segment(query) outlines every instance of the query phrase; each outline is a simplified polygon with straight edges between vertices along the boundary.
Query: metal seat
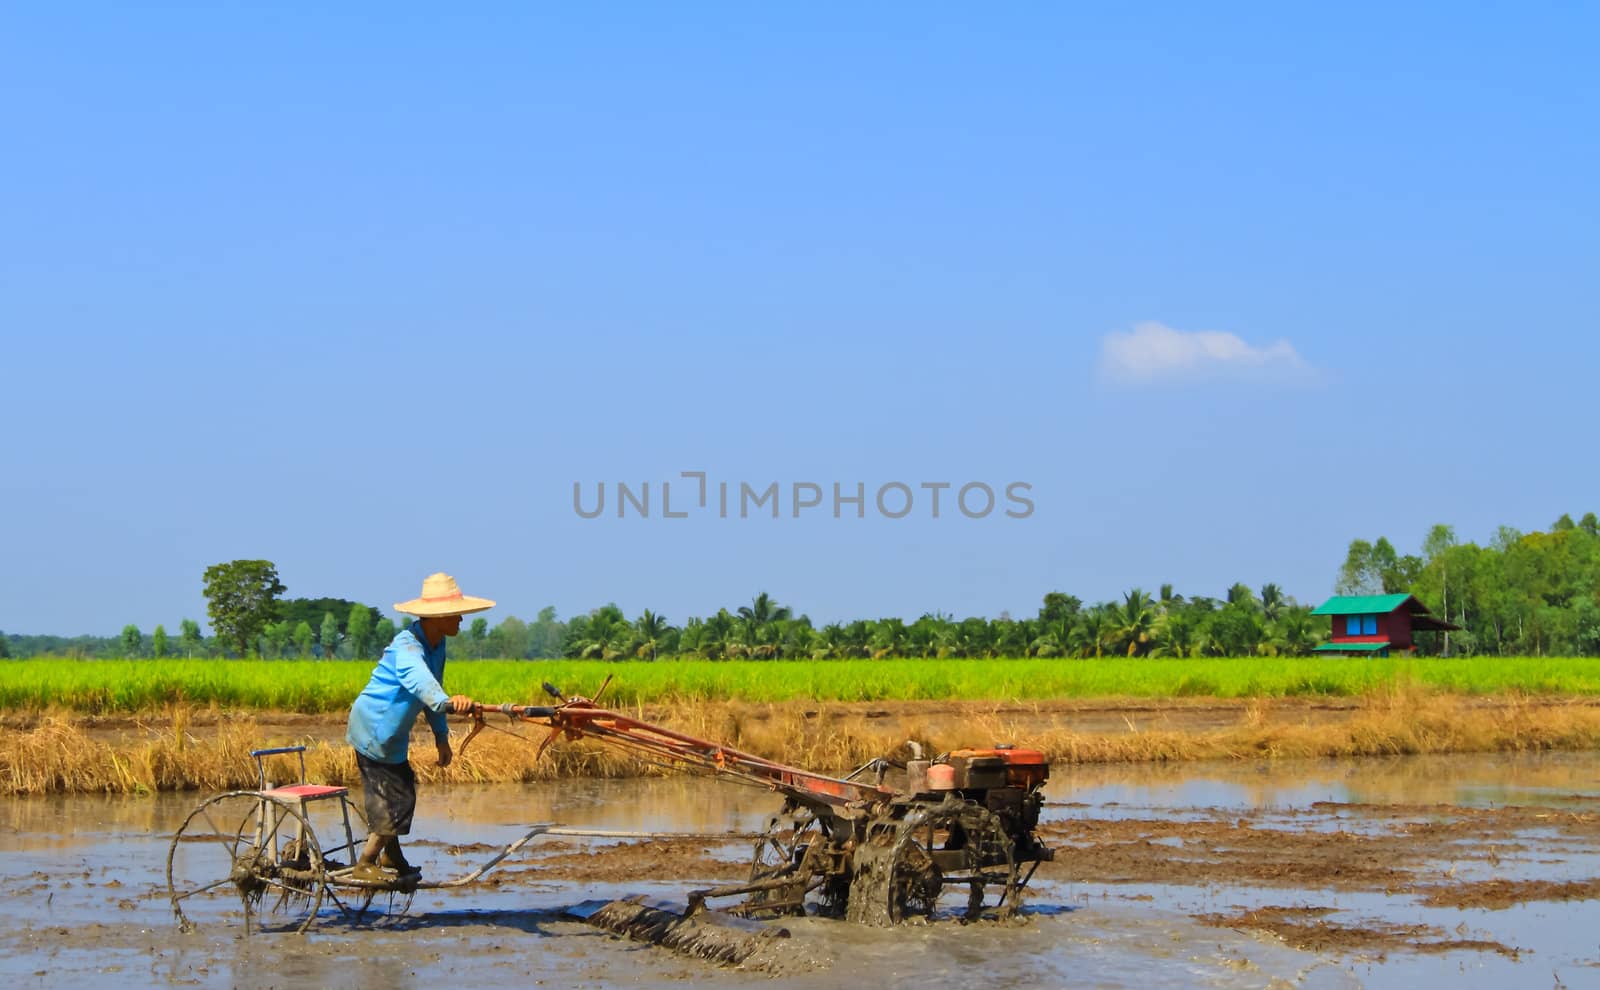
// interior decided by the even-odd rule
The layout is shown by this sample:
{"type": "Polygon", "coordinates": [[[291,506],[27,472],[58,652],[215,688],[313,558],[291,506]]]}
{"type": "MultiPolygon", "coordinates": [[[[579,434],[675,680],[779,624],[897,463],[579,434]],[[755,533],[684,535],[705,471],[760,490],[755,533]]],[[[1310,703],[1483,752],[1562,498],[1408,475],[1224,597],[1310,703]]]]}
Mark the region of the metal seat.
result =
{"type": "Polygon", "coordinates": [[[300,812],[301,819],[309,819],[307,805],[313,802],[331,799],[337,799],[344,841],[342,845],[333,846],[321,851],[330,866],[336,867],[343,866],[336,853],[353,862],[357,851],[346,787],[310,783],[306,780],[305,745],[252,750],[250,754],[256,761],[258,769],[258,794],[262,797],[290,805],[300,812]],[[298,754],[300,766],[300,777],[298,783],[269,786],[265,774],[265,757],[288,754],[298,754]]]}
{"type": "Polygon", "coordinates": [[[303,810],[304,804],[311,801],[340,797],[348,793],[348,787],[307,783],[304,752],[306,747],[302,745],[253,750],[250,755],[257,761],[259,794],[300,804],[303,810]],[[300,762],[300,778],[297,783],[285,785],[268,785],[264,768],[264,761],[267,756],[297,754],[300,762]]]}
{"type": "Polygon", "coordinates": [[[293,801],[305,802],[341,796],[348,793],[348,788],[328,785],[320,785],[303,783],[267,789],[261,792],[268,796],[293,801]]]}

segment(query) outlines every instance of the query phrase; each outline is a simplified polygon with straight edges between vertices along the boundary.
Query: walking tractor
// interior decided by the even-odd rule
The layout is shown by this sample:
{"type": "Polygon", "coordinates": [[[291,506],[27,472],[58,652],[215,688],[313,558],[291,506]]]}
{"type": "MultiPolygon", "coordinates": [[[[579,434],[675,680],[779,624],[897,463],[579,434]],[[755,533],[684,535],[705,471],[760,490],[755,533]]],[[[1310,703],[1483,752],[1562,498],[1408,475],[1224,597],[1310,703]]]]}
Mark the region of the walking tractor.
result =
{"type": "MultiPolygon", "coordinates": [[[[606,709],[584,696],[566,697],[547,683],[554,706],[477,705],[464,750],[493,714],[548,730],[539,752],[556,740],[591,738],[624,748],[648,759],[759,785],[783,795],[783,806],[756,840],[749,881],[690,892],[686,914],[692,916],[714,900],[726,914],[764,917],[817,913],[881,927],[953,912],[966,921],[1012,915],[1038,865],[1053,855],[1035,836],[1049,767],[1041,752],[1004,746],[955,751],[927,760],[912,745],[912,758],[901,763],[879,758],[840,778],[776,762],[606,709]]],[[[350,867],[359,849],[359,812],[344,788],[305,782],[303,746],[256,751],[259,789],[221,794],[196,807],[177,833],[169,851],[168,884],[174,912],[185,930],[235,915],[242,900],[246,927],[268,920],[303,931],[315,920],[325,901],[356,917],[379,895],[408,900],[416,890],[467,886],[539,835],[619,836],[610,832],[538,824],[468,875],[435,883],[408,877],[378,883],[356,880],[350,867]],[[300,756],[300,782],[269,786],[263,759],[284,754],[300,756]],[[333,835],[319,840],[312,818],[333,835]]]]}

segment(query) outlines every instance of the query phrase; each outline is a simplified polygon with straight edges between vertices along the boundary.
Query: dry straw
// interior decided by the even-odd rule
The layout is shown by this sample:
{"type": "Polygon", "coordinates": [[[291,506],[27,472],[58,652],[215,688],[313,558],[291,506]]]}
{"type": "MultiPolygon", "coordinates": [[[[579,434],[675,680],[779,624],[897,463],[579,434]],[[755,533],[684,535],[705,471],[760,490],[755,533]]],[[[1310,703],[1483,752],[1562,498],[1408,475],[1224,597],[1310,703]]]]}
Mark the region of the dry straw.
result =
{"type": "MultiPolygon", "coordinates": [[[[1301,707],[1250,701],[1231,724],[1195,732],[1170,728],[1159,715],[1105,731],[1080,731],[1067,724],[1072,716],[1011,715],[997,709],[947,721],[806,704],[746,705],[708,702],[675,705],[670,715],[639,708],[636,715],[786,763],[826,772],[849,770],[876,756],[906,756],[910,739],[932,753],[1008,740],[1043,751],[1057,764],[1317,757],[1593,749],[1600,745],[1600,709],[1583,703],[1536,703],[1510,698],[1476,700],[1398,689],[1367,696],[1362,705],[1336,719],[1314,719],[1301,707]]],[[[333,722],[320,725],[322,739],[209,710],[201,728],[191,708],[174,706],[158,721],[139,723],[118,735],[90,729],[63,713],[44,715],[29,727],[0,734],[0,793],[13,795],[88,792],[128,794],[168,790],[216,791],[256,786],[251,748],[306,742],[308,774],[315,781],[350,785],[358,780],[354,757],[333,722]]],[[[557,740],[540,759],[536,757],[543,730],[524,725],[518,737],[501,730],[482,733],[448,770],[435,767],[423,732],[416,745],[418,775],[431,784],[528,782],[576,777],[628,777],[670,772],[598,742],[557,740]]],[[[284,761],[268,770],[281,781],[298,772],[298,765],[284,761]]]]}

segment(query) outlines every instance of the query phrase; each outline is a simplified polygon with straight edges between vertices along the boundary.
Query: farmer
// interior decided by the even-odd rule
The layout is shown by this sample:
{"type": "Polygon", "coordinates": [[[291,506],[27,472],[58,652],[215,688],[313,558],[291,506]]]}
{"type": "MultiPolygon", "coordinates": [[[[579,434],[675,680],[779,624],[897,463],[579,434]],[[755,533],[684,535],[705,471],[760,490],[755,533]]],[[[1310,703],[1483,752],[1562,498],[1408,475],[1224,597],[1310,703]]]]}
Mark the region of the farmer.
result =
{"type": "Polygon", "coordinates": [[[410,833],[416,798],[416,777],[408,761],[408,743],[418,712],[425,712],[435,740],[440,768],[450,765],[453,755],[449,740],[447,714],[471,712],[473,701],[465,695],[447,695],[442,685],[446,657],[445,639],[460,632],[461,616],[493,608],[495,601],[463,595],[453,577],[439,572],[423,580],[421,597],[393,605],[396,611],[419,618],[397,634],[380,658],[368,684],[352,706],[346,738],[354,748],[363,785],[369,836],[351,875],[357,880],[383,882],[420,876],[420,871],[405,860],[398,837],[410,833]]]}

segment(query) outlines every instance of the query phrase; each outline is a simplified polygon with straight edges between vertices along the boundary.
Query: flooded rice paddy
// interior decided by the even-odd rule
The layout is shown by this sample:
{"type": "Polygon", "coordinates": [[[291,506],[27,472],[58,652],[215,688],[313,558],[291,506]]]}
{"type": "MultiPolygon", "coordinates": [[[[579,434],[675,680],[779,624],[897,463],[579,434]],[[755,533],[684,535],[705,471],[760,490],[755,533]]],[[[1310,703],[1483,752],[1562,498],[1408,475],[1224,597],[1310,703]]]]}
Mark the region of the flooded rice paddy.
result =
{"type": "Polygon", "coordinates": [[[556,987],[734,987],[758,978],[774,987],[1057,987],[1408,987],[1448,981],[1453,988],[1600,986],[1600,767],[1592,754],[1056,768],[1041,833],[1058,854],[1033,880],[1023,921],[962,925],[952,919],[889,931],[815,918],[790,919],[781,963],[759,977],[613,937],[573,918],[570,907],[634,893],[681,902],[688,890],[745,877],[751,840],[782,802],[766,791],[696,777],[424,789],[409,852],[430,880],[462,875],[539,821],[619,831],[695,833],[679,840],[541,838],[470,888],[419,891],[404,913],[382,909],[354,924],[326,903],[310,933],[245,936],[239,923],[179,933],[167,900],[164,869],[171,836],[204,794],[10,800],[0,810],[4,897],[0,897],[0,980],[13,987],[90,985],[407,987],[505,982],[556,987]]]}

